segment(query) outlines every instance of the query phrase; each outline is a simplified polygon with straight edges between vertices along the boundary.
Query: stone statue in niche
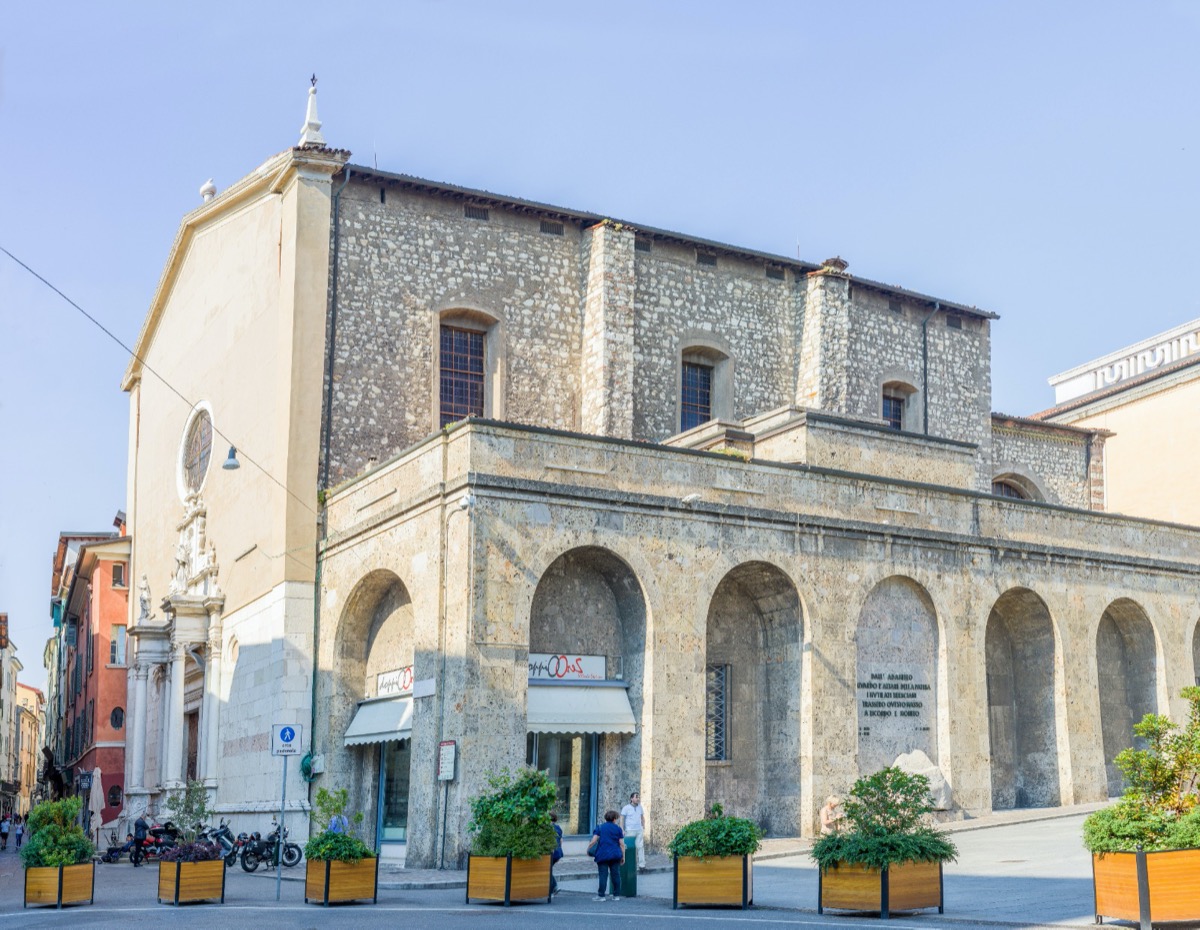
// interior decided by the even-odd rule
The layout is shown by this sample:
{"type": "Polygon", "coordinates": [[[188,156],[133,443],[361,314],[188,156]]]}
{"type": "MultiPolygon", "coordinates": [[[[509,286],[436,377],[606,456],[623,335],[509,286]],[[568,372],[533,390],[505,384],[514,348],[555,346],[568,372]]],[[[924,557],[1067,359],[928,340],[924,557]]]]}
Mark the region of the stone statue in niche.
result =
{"type": "Polygon", "coordinates": [[[150,600],[151,594],[147,577],[143,572],[139,584],[139,609],[138,622],[143,623],[147,622],[151,619],[150,610],[150,600]]]}

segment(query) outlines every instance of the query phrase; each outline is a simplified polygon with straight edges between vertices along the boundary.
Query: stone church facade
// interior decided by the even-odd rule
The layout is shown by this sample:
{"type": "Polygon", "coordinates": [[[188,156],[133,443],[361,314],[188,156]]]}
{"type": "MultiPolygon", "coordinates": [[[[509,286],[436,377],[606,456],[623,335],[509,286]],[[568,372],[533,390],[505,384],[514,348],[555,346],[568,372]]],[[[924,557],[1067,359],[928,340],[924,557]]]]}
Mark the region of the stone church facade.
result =
{"type": "Polygon", "coordinates": [[[903,754],[921,753],[949,785],[948,817],[1097,800],[1119,787],[1111,761],[1145,711],[1178,709],[1178,690],[1192,680],[1197,624],[1196,530],[1105,514],[1104,431],[991,413],[989,312],[852,276],[841,260],[809,264],[596,215],[349,165],[347,155],[308,137],[186,217],[125,382],[132,401],[130,508],[135,573],[148,591],[130,624],[135,644],[135,726],[152,735],[128,781],[154,803],[196,757],[219,809],[237,820],[268,810],[278,780],[268,748],[271,722],[304,723],[309,777],[288,786],[298,811],[316,786],[347,786],[370,838],[414,865],[455,865],[463,858],[469,800],[493,771],[529,762],[552,772],[568,834],[588,833],[597,813],[640,789],[658,846],[715,800],[782,836],[811,833],[823,798],[903,754]],[[251,460],[234,472],[214,467],[229,444],[251,460]],[[160,371],[184,399],[152,379],[160,371]]]}

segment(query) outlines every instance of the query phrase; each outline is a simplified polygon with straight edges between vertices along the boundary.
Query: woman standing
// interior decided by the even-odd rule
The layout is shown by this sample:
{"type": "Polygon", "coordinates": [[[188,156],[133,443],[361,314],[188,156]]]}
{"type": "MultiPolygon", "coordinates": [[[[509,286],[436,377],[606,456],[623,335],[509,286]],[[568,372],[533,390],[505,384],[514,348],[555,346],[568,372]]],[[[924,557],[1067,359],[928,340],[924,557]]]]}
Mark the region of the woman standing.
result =
{"type": "Polygon", "coordinates": [[[596,827],[593,832],[593,840],[588,846],[598,867],[598,893],[595,901],[606,901],[607,882],[611,874],[613,892],[611,900],[618,901],[621,889],[619,867],[624,857],[624,834],[616,822],[619,816],[616,811],[610,810],[604,814],[604,822],[596,827]]]}

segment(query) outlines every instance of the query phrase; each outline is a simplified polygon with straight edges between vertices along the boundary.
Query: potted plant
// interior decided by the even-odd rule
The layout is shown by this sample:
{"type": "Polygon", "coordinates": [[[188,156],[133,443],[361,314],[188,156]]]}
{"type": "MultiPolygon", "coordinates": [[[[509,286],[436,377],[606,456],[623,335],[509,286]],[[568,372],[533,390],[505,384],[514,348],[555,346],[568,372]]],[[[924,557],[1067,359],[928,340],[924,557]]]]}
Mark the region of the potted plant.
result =
{"type": "Polygon", "coordinates": [[[844,804],[843,828],[817,839],[810,854],[819,866],[819,915],[827,908],[858,911],[875,911],[886,920],[892,910],[913,910],[935,907],[943,914],[942,864],[955,859],[958,851],[945,835],[924,820],[934,809],[927,777],[891,767],[857,780],[844,804]]]}
{"type": "Polygon", "coordinates": [[[551,854],[558,841],[549,818],[558,792],[556,786],[546,773],[530,768],[521,768],[514,776],[507,771],[489,777],[490,790],[471,800],[472,819],[468,829],[472,835],[468,867],[466,899],[502,901],[506,907],[514,900],[551,899],[550,886],[551,854]]]}
{"type": "Polygon", "coordinates": [[[760,849],[763,832],[757,824],[745,818],[725,816],[721,804],[714,804],[705,818],[686,825],[677,832],[668,847],[674,859],[674,882],[673,905],[676,909],[683,905],[732,905],[744,908],[753,903],[753,853],[760,849]]]}
{"type": "Polygon", "coordinates": [[[215,844],[196,840],[199,829],[211,816],[207,802],[207,789],[201,781],[188,781],[184,789],[169,794],[165,805],[179,831],[177,845],[160,853],[157,897],[160,903],[175,904],[214,901],[224,903],[225,889],[225,864],[222,850],[215,844]]]}
{"type": "Polygon", "coordinates": [[[1182,728],[1163,715],[1147,714],[1133,729],[1144,748],[1128,748],[1117,755],[1114,761],[1126,778],[1126,791],[1114,805],[1091,814],[1084,822],[1084,844],[1092,854],[1095,910],[1097,924],[1104,916],[1140,922],[1144,930],[1150,930],[1151,921],[1200,921],[1200,798],[1196,794],[1200,779],[1200,687],[1183,688],[1182,697],[1189,703],[1189,718],[1182,728]]]}
{"type": "Polygon", "coordinates": [[[94,903],[94,861],[95,847],[85,834],[79,822],[83,798],[71,797],[56,801],[45,801],[33,808],[27,818],[28,839],[19,852],[25,870],[24,891],[24,905],[53,905],[59,908],[65,905],[94,903]]]}
{"type": "Polygon", "coordinates": [[[316,794],[316,818],[325,828],[309,839],[304,850],[306,858],[305,903],[345,903],[369,900],[376,904],[378,889],[378,855],[353,832],[361,826],[364,818],[361,812],[348,819],[344,813],[349,793],[344,787],[331,792],[321,787],[316,794]]]}

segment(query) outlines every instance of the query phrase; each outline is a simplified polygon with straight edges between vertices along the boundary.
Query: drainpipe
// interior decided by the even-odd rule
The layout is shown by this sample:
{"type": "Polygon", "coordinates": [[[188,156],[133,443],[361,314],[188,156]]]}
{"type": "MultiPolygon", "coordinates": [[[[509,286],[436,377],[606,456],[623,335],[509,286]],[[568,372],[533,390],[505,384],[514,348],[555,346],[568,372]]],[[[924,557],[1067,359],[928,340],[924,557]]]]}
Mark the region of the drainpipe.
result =
{"type": "MultiPolygon", "coordinates": [[[[324,426],[322,441],[322,459],[319,489],[323,496],[328,487],[331,429],[334,358],[337,312],[340,198],[353,172],[346,166],[343,181],[332,197],[332,220],[333,230],[328,346],[325,376],[324,426]]],[[[308,785],[307,794],[311,812],[312,796],[312,761],[316,754],[317,690],[320,647],[320,595],[322,571],[322,543],[327,537],[325,503],[322,495],[318,519],[320,526],[314,554],[315,565],[313,611],[313,660],[310,695],[310,734],[309,751],[301,762],[301,771],[308,785]]]]}
{"type": "Polygon", "coordinates": [[[922,333],[922,391],[923,413],[923,431],[924,435],[929,435],[928,413],[929,409],[928,394],[928,324],[932,318],[940,309],[940,302],[934,301],[933,309],[923,320],[921,325],[922,333]]]}

